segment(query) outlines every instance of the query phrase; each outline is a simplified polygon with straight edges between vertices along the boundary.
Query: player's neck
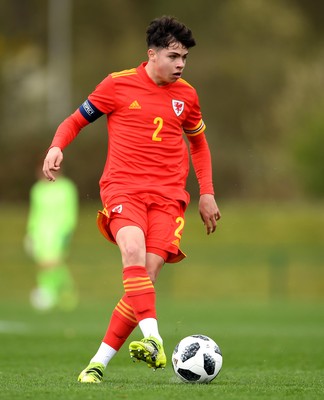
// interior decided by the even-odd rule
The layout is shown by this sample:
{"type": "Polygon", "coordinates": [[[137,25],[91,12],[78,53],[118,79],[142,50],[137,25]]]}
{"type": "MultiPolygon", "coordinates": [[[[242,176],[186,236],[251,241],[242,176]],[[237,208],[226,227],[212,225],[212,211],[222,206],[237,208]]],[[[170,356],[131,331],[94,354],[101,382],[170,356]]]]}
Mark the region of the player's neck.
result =
{"type": "Polygon", "coordinates": [[[146,72],[149,78],[158,86],[164,86],[168,84],[170,83],[168,82],[166,82],[159,77],[156,73],[154,69],[154,66],[149,62],[148,62],[145,67],[146,72]]]}

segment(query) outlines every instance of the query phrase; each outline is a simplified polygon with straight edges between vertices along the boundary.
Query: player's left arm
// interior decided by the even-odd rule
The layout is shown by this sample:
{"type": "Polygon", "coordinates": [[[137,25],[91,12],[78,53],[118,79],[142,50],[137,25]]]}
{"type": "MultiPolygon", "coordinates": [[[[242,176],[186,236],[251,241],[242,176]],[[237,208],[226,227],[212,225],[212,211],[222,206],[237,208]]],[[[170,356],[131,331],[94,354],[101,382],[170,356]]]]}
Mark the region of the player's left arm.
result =
{"type": "Polygon", "coordinates": [[[217,226],[217,221],[221,218],[221,214],[216,202],[214,195],[214,191],[212,179],[212,167],[210,150],[205,135],[203,131],[196,135],[187,135],[189,142],[189,146],[192,162],[199,185],[200,192],[199,209],[200,216],[206,227],[207,235],[215,231],[217,226]]]}

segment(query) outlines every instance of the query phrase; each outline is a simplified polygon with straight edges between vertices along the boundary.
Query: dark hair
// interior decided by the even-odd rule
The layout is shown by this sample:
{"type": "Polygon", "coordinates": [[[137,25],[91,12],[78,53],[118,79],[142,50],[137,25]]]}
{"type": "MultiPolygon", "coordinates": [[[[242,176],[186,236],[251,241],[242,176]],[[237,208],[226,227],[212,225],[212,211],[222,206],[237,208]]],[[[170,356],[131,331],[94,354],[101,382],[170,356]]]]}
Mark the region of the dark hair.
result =
{"type": "Polygon", "coordinates": [[[171,43],[175,42],[179,42],[188,49],[196,45],[195,39],[193,38],[191,30],[182,23],[177,20],[177,18],[170,16],[162,16],[162,17],[154,19],[147,28],[146,33],[146,40],[148,48],[152,47],[163,48],[167,48],[171,43]]]}

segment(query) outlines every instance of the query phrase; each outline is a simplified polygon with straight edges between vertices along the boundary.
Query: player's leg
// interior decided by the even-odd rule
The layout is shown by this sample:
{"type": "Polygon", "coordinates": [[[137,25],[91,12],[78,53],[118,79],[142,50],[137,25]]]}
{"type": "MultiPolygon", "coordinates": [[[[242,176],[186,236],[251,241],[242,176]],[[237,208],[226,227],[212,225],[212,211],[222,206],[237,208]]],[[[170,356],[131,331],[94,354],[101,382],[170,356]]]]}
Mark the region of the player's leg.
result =
{"type": "MultiPolygon", "coordinates": [[[[116,220],[111,222],[111,228],[112,232],[117,231],[116,237],[116,241],[120,249],[123,263],[123,282],[125,290],[125,294],[115,308],[113,313],[105,336],[97,352],[90,362],[87,368],[82,371],[78,379],[80,382],[95,383],[101,382],[103,378],[103,373],[107,365],[123,344],[135,327],[138,321],[144,337],[147,341],[144,349],[136,353],[142,355],[142,359],[144,359],[143,351],[145,351],[145,358],[148,357],[148,362],[150,366],[157,367],[157,363],[163,363],[163,359],[151,360],[150,356],[156,358],[156,347],[161,347],[162,340],[159,334],[156,317],[155,304],[155,291],[151,280],[146,270],[145,238],[143,232],[139,227],[133,226],[125,226],[118,228],[126,221],[116,220]],[[155,348],[151,338],[155,338],[155,348]]],[[[149,268],[151,272],[154,268],[149,268]]]]}
{"type": "MultiPolygon", "coordinates": [[[[154,317],[147,317],[139,321],[139,325],[144,337],[141,341],[134,341],[130,343],[129,348],[131,357],[141,361],[145,361],[149,367],[155,368],[164,368],[166,365],[166,357],[163,346],[163,341],[158,328],[158,322],[156,316],[154,317]]],[[[151,253],[147,253],[146,258],[146,267],[147,273],[153,283],[155,282],[160,271],[164,263],[164,259],[159,255],[151,253]]]]}
{"type": "MultiPolygon", "coordinates": [[[[154,196],[148,213],[148,224],[146,244],[147,248],[146,267],[147,272],[154,284],[165,261],[173,262],[181,260],[184,256],[179,247],[182,232],[184,225],[184,213],[185,205],[180,202],[174,201],[170,201],[159,196],[154,196]]],[[[138,323],[144,334],[144,340],[131,342],[129,347],[131,356],[144,361],[150,366],[154,368],[163,367],[166,365],[166,357],[164,352],[162,340],[158,334],[150,332],[154,325],[149,325],[150,321],[157,323],[155,319],[146,319],[138,323]]]]}
{"type": "MultiPolygon", "coordinates": [[[[102,381],[103,377],[103,373],[108,364],[122,346],[133,330],[137,325],[137,317],[133,310],[133,306],[126,292],[114,309],[106,333],[100,346],[97,352],[91,360],[89,365],[81,372],[78,378],[79,382],[92,383],[98,383],[102,381]]],[[[135,226],[129,226],[127,230],[124,225],[130,222],[120,218],[116,218],[109,221],[109,229],[113,236],[117,238],[117,232],[122,231],[120,238],[120,249],[123,261],[123,265],[134,264],[129,267],[129,271],[123,272],[124,277],[140,274],[146,268],[139,265],[145,265],[145,242],[144,235],[141,229],[135,226]]]]}
{"type": "Polygon", "coordinates": [[[153,253],[148,252],[146,255],[146,269],[149,276],[154,285],[156,281],[163,266],[165,262],[165,258],[167,257],[167,252],[165,252],[165,254],[158,255],[153,253]]]}
{"type": "MultiPolygon", "coordinates": [[[[135,204],[124,204],[123,211],[123,218],[117,217],[111,221],[111,231],[115,232],[116,243],[119,247],[121,254],[123,266],[123,283],[126,295],[144,337],[143,341],[149,340],[146,345],[145,355],[141,352],[136,351],[137,358],[145,360],[149,366],[156,368],[165,366],[164,358],[156,357],[156,347],[163,350],[162,339],[159,333],[156,314],[155,299],[155,289],[153,283],[164,262],[163,257],[153,255],[147,259],[146,248],[147,211],[145,202],[139,201],[135,204]],[[126,217],[130,218],[128,222],[122,219],[126,217]],[[152,338],[154,338],[156,345],[152,343],[152,338]],[[144,211],[140,214],[140,210],[144,211]]],[[[132,357],[132,349],[130,349],[132,357]]]]}
{"type": "MultiPolygon", "coordinates": [[[[123,263],[123,275],[126,293],[117,305],[112,315],[107,331],[101,344],[97,352],[86,369],[82,371],[79,377],[79,381],[84,382],[102,382],[104,369],[123,344],[137,324],[137,319],[146,320],[145,329],[149,329],[158,336],[157,323],[155,318],[155,297],[154,288],[145,268],[146,259],[145,248],[145,238],[142,229],[137,226],[128,225],[134,223],[126,218],[127,213],[133,217],[140,210],[140,206],[136,204],[136,210],[130,209],[130,205],[125,204],[117,210],[124,209],[123,215],[119,212],[114,214],[114,218],[106,219],[105,226],[99,226],[101,232],[107,230],[108,238],[117,238],[118,232],[118,244],[121,252],[123,263]]],[[[142,225],[145,225],[142,218],[142,225]]],[[[140,215],[137,219],[141,220],[140,215]]],[[[115,208],[114,204],[111,208],[115,208]]],[[[146,211],[142,214],[146,215],[146,211]]]]}
{"type": "MultiPolygon", "coordinates": [[[[147,261],[145,239],[144,233],[140,228],[133,226],[125,226],[119,230],[116,236],[116,240],[121,252],[123,263],[123,282],[125,293],[132,308],[144,337],[154,335],[160,340],[162,340],[159,334],[157,324],[155,302],[155,289],[151,278],[147,269],[147,261]]],[[[155,260],[156,269],[160,269],[165,261],[162,258],[157,256],[155,260]]],[[[149,270],[151,271],[154,269],[150,267],[149,270]]],[[[156,275],[150,272],[153,277],[156,275]]]]}
{"type": "Polygon", "coordinates": [[[108,364],[125,342],[133,330],[137,325],[137,321],[133,312],[132,308],[128,302],[127,296],[125,294],[122,299],[117,304],[113,312],[106,332],[102,342],[96,354],[94,355],[89,364],[80,374],[78,378],[79,382],[88,383],[98,383],[102,381],[104,371],[108,364]]]}
{"type": "MultiPolygon", "coordinates": [[[[125,341],[139,321],[144,338],[155,338],[155,348],[149,341],[150,351],[149,355],[155,356],[156,348],[162,349],[165,359],[162,343],[157,324],[155,306],[155,291],[152,284],[155,280],[165,260],[153,254],[146,254],[145,247],[146,209],[141,209],[142,204],[138,202],[134,205],[117,199],[106,212],[100,214],[98,227],[107,239],[116,242],[119,246],[123,262],[123,279],[125,287],[125,294],[116,307],[114,311],[104,339],[97,352],[86,369],[79,376],[80,382],[98,382],[102,381],[104,369],[125,341]],[[136,220],[138,225],[133,225],[136,220]]],[[[149,366],[156,367],[156,356],[154,361],[148,357],[147,359],[149,366]]],[[[163,366],[163,359],[158,358],[159,366],[163,366]]]]}

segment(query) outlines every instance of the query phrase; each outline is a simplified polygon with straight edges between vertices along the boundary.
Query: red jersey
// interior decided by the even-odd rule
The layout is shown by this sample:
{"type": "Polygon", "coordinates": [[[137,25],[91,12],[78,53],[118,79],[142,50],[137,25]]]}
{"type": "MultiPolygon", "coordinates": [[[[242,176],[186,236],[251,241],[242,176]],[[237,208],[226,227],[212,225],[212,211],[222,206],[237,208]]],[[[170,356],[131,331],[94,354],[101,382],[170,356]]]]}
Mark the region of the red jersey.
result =
{"type": "MultiPolygon", "coordinates": [[[[110,74],[98,85],[79,109],[84,118],[89,122],[106,113],[109,137],[107,159],[100,182],[100,192],[104,204],[115,195],[145,192],[158,194],[165,197],[180,200],[188,204],[189,196],[185,189],[189,168],[189,160],[187,144],[184,139],[184,132],[188,137],[203,134],[205,127],[202,118],[197,94],[194,88],[182,79],[164,86],[158,86],[148,76],[145,69],[146,62],[136,68],[110,74]]],[[[62,142],[59,128],[51,146],[57,145],[62,148],[74,138],[66,139],[62,142]]],[[[207,193],[214,193],[211,178],[211,167],[207,165],[208,172],[207,193]]]]}

